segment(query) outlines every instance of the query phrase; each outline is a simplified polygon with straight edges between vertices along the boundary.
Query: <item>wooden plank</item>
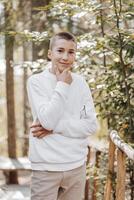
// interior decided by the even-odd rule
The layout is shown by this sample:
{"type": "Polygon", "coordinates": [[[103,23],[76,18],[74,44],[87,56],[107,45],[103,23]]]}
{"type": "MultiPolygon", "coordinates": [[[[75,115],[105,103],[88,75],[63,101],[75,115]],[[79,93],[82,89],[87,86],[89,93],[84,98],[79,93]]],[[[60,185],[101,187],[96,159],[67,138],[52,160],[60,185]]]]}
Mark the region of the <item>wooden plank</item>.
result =
{"type": "Polygon", "coordinates": [[[31,166],[30,162],[27,157],[22,157],[15,159],[4,157],[0,157],[0,170],[6,171],[19,170],[31,170],[31,166]]]}
{"type": "Polygon", "coordinates": [[[125,161],[126,157],[124,153],[119,149],[117,151],[117,178],[116,193],[116,200],[125,200],[125,184],[126,170],[125,161]]]}
{"type": "Polygon", "coordinates": [[[114,143],[113,143],[111,139],[110,138],[109,148],[109,152],[108,159],[109,157],[108,167],[108,172],[106,184],[106,187],[104,195],[104,200],[111,200],[111,196],[112,184],[112,176],[114,171],[114,167],[115,153],[115,148],[116,148],[114,143]]]}
{"type": "MultiPolygon", "coordinates": [[[[89,200],[89,174],[86,179],[85,192],[85,196],[84,200],[89,200]]],[[[89,146],[88,148],[88,152],[87,159],[86,166],[89,166],[90,160],[90,152],[91,148],[89,146]]]]}
{"type": "Polygon", "coordinates": [[[114,144],[125,153],[128,157],[128,158],[133,160],[134,162],[134,149],[129,145],[122,140],[119,136],[117,132],[117,131],[114,130],[110,132],[110,137],[114,144]]]}
{"type": "Polygon", "coordinates": [[[30,186],[28,185],[20,185],[14,184],[12,185],[4,185],[0,186],[0,200],[9,200],[7,199],[12,200],[30,200],[30,186]]]}

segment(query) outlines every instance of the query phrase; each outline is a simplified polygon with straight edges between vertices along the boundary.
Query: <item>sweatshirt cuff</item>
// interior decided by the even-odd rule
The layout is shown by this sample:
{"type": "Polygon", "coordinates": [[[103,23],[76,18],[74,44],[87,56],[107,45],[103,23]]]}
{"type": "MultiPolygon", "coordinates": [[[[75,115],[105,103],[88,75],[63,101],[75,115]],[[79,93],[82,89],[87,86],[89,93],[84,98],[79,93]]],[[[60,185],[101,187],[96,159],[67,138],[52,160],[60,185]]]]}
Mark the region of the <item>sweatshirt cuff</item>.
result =
{"type": "Polygon", "coordinates": [[[67,98],[69,90],[70,85],[64,82],[60,81],[58,81],[56,86],[55,91],[59,93],[67,98]]]}

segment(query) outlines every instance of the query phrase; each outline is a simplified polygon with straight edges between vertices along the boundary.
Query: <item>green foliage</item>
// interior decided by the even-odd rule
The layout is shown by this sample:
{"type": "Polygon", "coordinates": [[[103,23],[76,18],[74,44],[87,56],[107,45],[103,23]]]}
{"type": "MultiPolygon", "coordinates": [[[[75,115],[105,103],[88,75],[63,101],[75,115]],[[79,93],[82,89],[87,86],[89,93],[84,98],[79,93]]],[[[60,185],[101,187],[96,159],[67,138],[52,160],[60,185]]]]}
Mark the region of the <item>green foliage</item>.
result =
{"type": "Polygon", "coordinates": [[[96,94],[96,105],[98,105],[100,109],[100,113],[101,117],[108,119],[108,124],[110,129],[116,129],[129,141],[134,141],[134,87],[133,83],[134,73],[134,39],[131,22],[133,18],[132,11],[132,2],[128,1],[119,1],[108,1],[104,6],[99,4],[91,11],[95,11],[98,28],[97,33],[90,31],[90,33],[84,34],[79,37],[80,42],[79,61],[79,70],[85,74],[89,83],[96,94]],[[129,12],[131,17],[127,17],[129,12]],[[108,21],[105,21],[107,18],[108,17],[108,21]]]}
{"type": "MultiPolygon", "coordinates": [[[[45,29],[43,32],[39,32],[26,30],[21,31],[13,30],[8,27],[4,33],[15,36],[19,35],[21,40],[33,41],[39,43],[49,39],[55,30],[55,26],[60,30],[67,30],[72,32],[76,35],[78,42],[77,60],[74,71],[77,71],[85,76],[95,96],[96,104],[100,109],[99,115],[104,118],[108,118],[108,124],[109,128],[118,130],[126,139],[134,141],[134,85],[133,81],[134,75],[134,35],[133,30],[134,8],[134,4],[132,0],[124,1],[126,0],[112,0],[104,1],[84,0],[86,1],[81,0],[75,1],[71,0],[65,1],[53,0],[46,6],[32,8],[40,13],[40,18],[43,18],[45,12],[47,16],[45,22],[45,29]]],[[[16,20],[16,16],[14,10],[12,10],[13,18],[13,25],[16,20]]],[[[10,6],[10,2],[8,1],[8,9],[10,6]]]]}

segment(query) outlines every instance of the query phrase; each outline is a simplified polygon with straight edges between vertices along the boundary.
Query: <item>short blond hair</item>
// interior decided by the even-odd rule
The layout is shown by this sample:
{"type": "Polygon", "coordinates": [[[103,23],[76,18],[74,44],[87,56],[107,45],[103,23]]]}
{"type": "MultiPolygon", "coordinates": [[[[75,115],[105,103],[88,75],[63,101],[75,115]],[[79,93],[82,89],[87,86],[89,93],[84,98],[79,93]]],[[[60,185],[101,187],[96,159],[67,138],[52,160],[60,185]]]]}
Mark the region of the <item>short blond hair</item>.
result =
{"type": "Polygon", "coordinates": [[[52,50],[52,46],[53,47],[56,40],[59,39],[63,39],[67,40],[72,41],[77,45],[76,39],[74,35],[68,32],[60,32],[56,34],[50,39],[49,48],[51,50],[52,50]]]}

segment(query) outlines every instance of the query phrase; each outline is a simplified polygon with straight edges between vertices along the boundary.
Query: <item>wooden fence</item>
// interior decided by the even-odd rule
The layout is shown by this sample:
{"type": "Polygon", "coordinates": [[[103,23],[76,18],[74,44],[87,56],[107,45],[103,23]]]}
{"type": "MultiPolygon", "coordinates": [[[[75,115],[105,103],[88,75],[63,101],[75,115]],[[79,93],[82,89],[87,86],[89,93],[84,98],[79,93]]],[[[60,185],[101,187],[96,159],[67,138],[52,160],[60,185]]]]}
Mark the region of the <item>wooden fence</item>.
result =
{"type": "MultiPolygon", "coordinates": [[[[117,132],[118,131],[112,130],[114,131],[111,131],[109,140],[108,159],[108,171],[105,188],[104,192],[104,196],[103,200],[112,200],[112,192],[113,188],[112,187],[113,177],[115,172],[114,168],[116,167],[117,178],[116,183],[115,199],[118,200],[125,200],[125,192],[126,168],[126,157],[134,161],[134,149],[129,145],[124,142],[119,136],[117,132]]],[[[94,176],[93,191],[92,195],[89,196],[90,186],[89,182],[90,178],[90,174],[86,182],[85,193],[85,200],[97,200],[97,178],[95,177],[94,176]]],[[[98,164],[98,158],[101,153],[100,151],[96,151],[96,161],[95,165],[97,168],[98,164]]],[[[87,161],[87,164],[89,164],[90,160],[90,147],[87,161]]]]}

